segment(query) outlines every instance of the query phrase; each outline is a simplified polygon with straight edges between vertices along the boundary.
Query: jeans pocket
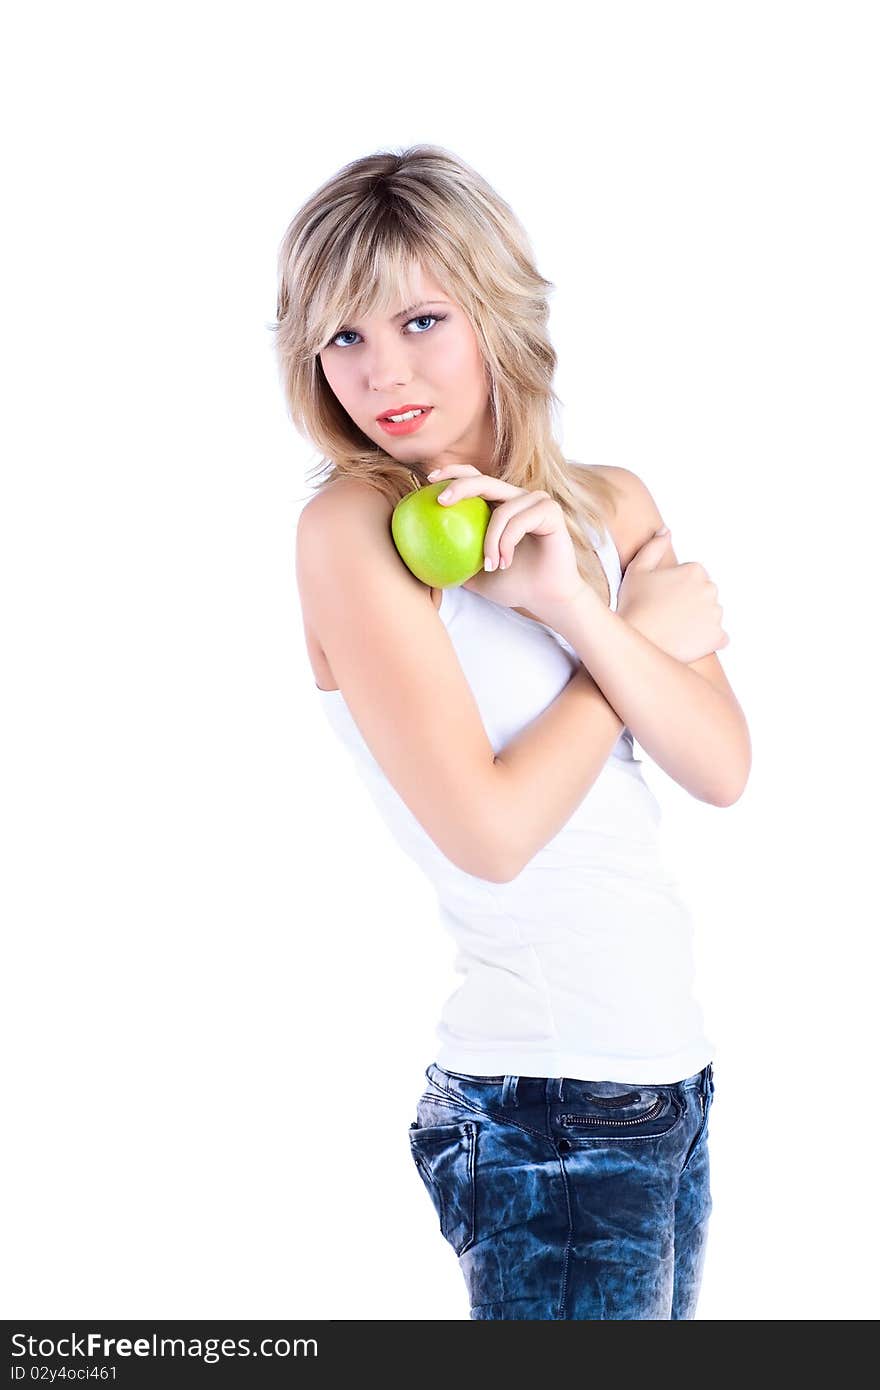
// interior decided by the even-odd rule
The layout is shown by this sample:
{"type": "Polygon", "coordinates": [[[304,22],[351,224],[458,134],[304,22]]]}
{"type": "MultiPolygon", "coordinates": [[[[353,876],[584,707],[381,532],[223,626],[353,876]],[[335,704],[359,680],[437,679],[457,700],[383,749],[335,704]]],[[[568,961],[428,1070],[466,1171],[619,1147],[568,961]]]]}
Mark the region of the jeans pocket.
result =
{"type": "Polygon", "coordinates": [[[467,1250],[475,1239],[475,1175],[477,1124],[469,1119],[461,1122],[420,1126],[416,1120],[409,1128],[411,1154],[437,1213],[441,1233],[459,1256],[467,1250]]]}
{"type": "Polygon", "coordinates": [[[697,1131],[682,1168],[680,1176],[684,1174],[701,1144],[705,1141],[707,1134],[709,1114],[714,1096],[714,1082],[710,1075],[709,1086],[707,1094],[699,1093],[701,1110],[700,1115],[700,1121],[697,1131]]]}

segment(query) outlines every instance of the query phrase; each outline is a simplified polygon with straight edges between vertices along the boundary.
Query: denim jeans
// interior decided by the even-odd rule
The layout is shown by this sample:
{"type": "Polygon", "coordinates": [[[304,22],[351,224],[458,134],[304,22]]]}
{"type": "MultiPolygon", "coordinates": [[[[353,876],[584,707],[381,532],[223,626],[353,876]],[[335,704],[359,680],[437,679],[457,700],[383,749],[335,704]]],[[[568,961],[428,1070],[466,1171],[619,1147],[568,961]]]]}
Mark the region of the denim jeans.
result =
{"type": "Polygon", "coordinates": [[[712,1062],[701,1071],[674,1084],[657,1085],[504,1075],[489,1077],[450,1072],[433,1063],[425,1070],[428,1086],[417,1102],[417,1119],[409,1128],[411,1154],[436,1211],[441,1233],[456,1253],[468,1291],[471,1319],[693,1319],[699,1294],[712,1201],[709,1180],[708,1119],[714,1091],[712,1062]]]}

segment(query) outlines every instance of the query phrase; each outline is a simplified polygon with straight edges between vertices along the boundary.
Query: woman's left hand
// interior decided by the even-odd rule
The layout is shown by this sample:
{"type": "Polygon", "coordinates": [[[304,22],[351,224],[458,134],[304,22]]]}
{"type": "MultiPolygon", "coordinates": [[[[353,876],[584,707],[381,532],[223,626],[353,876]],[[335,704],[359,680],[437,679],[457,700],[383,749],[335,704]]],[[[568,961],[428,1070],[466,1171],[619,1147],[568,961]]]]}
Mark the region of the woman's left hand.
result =
{"type": "Polygon", "coordinates": [[[429,482],[453,480],[438,496],[438,505],[447,506],[467,497],[480,496],[494,505],[485,537],[484,554],[495,566],[492,571],[481,570],[462,585],[506,607],[526,609],[544,622],[544,615],[578,595],[586,584],[578,570],[575,550],[561,506],[545,491],[523,489],[465,464],[452,464],[428,473],[429,482]]]}

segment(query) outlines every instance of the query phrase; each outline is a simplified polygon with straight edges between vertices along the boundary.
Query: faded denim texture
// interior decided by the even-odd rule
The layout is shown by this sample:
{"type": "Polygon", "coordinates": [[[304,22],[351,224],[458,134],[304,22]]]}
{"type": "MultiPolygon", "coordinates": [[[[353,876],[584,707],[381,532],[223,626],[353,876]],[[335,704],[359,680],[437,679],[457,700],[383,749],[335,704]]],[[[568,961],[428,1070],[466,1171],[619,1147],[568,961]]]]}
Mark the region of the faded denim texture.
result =
{"type": "Polygon", "coordinates": [[[412,1156],[437,1213],[441,1233],[455,1251],[468,1289],[471,1319],[579,1319],[650,1320],[695,1318],[711,1211],[707,1122],[714,1093],[713,1063],[684,1080],[666,1085],[509,1076],[481,1077],[449,1072],[432,1062],[409,1136],[412,1156]]]}

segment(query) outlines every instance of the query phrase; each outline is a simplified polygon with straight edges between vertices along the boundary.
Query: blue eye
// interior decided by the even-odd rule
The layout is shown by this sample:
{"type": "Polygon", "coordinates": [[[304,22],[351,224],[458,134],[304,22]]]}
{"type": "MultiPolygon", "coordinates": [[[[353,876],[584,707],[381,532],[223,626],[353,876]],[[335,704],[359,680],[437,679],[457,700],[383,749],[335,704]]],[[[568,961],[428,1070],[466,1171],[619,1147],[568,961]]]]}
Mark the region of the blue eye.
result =
{"type": "MultiPolygon", "coordinates": [[[[409,324],[422,322],[428,320],[435,322],[442,321],[447,317],[445,314],[426,314],[417,316],[408,321],[405,327],[409,327],[409,324]]],[[[343,330],[338,331],[329,342],[327,346],[336,346],[336,338],[350,334],[356,334],[356,330],[343,330]]],[[[421,332],[410,336],[425,336],[421,332]]],[[[337,346],[353,346],[350,344],[340,344],[337,346]]]]}

